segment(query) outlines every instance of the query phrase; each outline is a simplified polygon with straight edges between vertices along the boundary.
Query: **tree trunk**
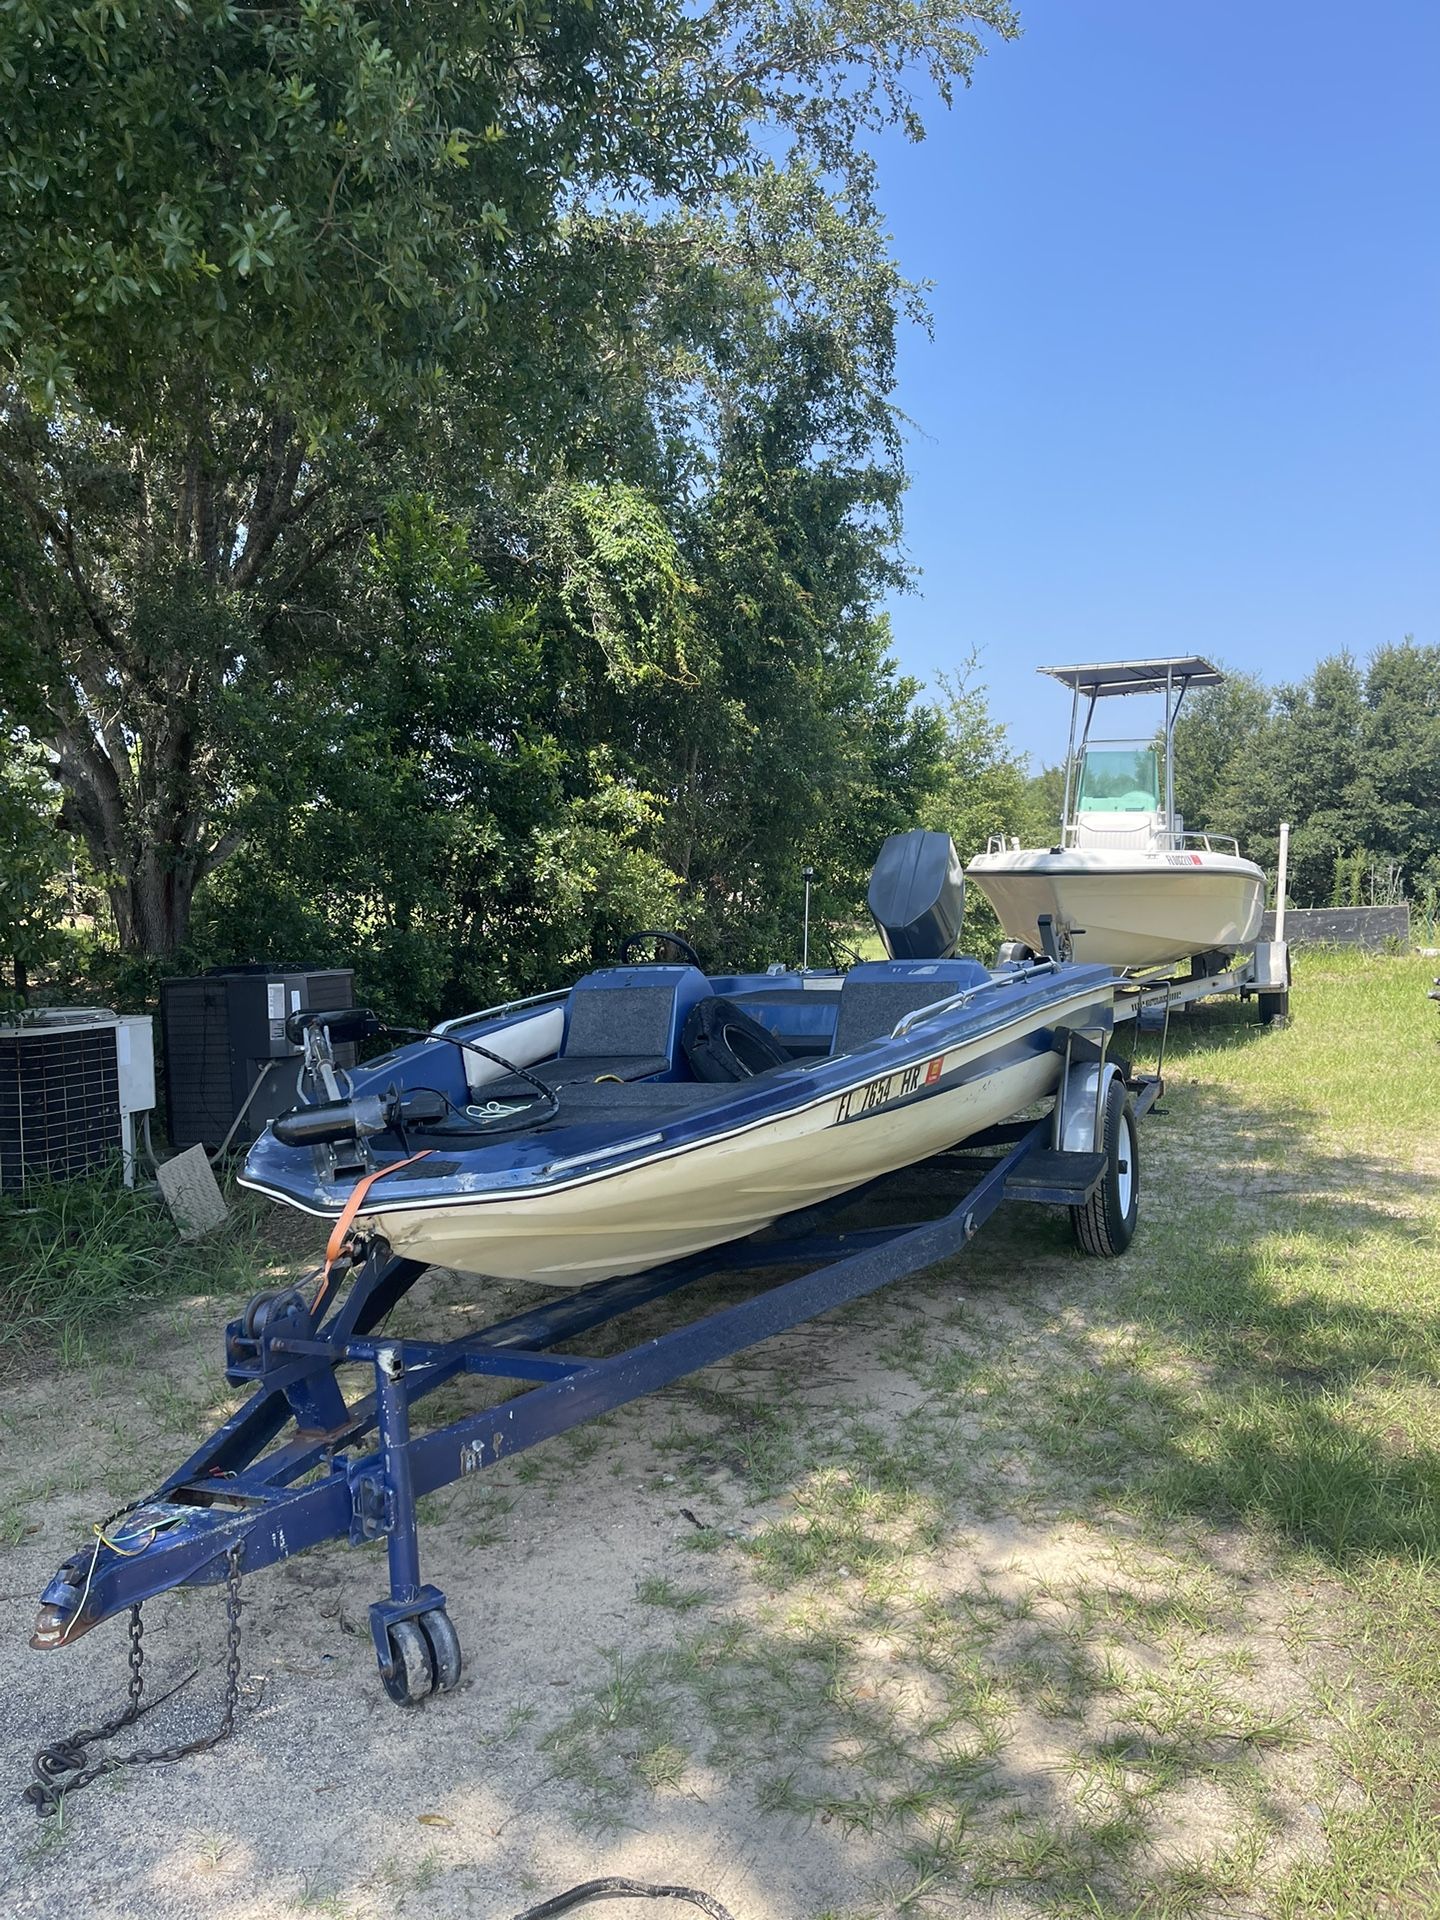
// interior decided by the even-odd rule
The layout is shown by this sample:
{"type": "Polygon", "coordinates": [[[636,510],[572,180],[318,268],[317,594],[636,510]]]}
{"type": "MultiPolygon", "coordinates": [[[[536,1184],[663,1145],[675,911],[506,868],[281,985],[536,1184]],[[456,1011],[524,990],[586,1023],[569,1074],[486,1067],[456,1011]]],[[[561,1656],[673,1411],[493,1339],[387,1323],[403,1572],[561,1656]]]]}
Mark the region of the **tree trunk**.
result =
{"type": "Polygon", "coordinates": [[[163,960],[172,959],[187,937],[196,876],[193,866],[172,864],[156,848],[148,848],[135,860],[122,860],[118,875],[107,887],[122,951],[163,960]]]}
{"type": "Polygon", "coordinates": [[[67,792],[60,821],[82,838],[104,880],[122,951],[168,961],[185,942],[196,884],[222,860],[230,845],[205,841],[202,827],[203,803],[196,783],[194,719],[181,698],[166,715],[149,714],[144,743],[136,754],[124,755],[124,741],[83,740],[76,731],[52,745],[56,755],[56,774],[67,792]]]}

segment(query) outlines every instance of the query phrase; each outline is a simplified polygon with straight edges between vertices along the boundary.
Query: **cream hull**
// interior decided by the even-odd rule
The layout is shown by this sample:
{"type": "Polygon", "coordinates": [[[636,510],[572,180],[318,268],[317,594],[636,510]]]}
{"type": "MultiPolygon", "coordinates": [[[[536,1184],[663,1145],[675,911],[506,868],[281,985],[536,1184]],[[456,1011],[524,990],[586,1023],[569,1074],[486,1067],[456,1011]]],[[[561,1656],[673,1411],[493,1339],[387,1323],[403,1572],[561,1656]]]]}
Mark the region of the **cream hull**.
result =
{"type": "Polygon", "coordinates": [[[814,1204],[950,1147],[1054,1091],[1061,1059],[1053,1050],[1037,1048],[1032,1037],[1105,1001],[1092,989],[1071,1002],[1052,1006],[949,1050],[916,1030],[914,1063],[937,1076],[964,1075],[954,1086],[919,1099],[899,1093],[905,1066],[893,1067],[853,1090],[666,1153],[662,1146],[646,1161],[530,1194],[480,1197],[412,1208],[379,1205],[359,1217],[363,1230],[380,1234],[402,1257],[505,1279],[568,1287],[598,1278],[638,1272],[760,1230],[783,1213],[814,1204]],[[866,1091],[889,1080],[896,1089],[860,1117],[866,1091]]]}
{"type": "Polygon", "coordinates": [[[1039,917],[1049,913],[1058,928],[1070,930],[1074,960],[1133,970],[1175,963],[1207,950],[1232,951],[1258,939],[1264,907],[1265,879],[1259,866],[1236,856],[1198,851],[1146,853],[1076,848],[1058,853],[1028,850],[986,854],[971,863],[966,876],[991,903],[1007,936],[1040,950],[1039,917]]]}

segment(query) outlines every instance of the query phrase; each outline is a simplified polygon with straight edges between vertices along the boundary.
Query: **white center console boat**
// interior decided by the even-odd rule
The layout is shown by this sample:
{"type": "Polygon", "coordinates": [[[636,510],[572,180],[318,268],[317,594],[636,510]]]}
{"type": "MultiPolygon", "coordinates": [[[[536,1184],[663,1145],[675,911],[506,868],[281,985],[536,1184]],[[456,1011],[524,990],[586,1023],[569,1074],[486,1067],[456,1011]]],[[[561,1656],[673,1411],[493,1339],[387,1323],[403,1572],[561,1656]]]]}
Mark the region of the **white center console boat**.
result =
{"type": "Polygon", "coordinates": [[[990,902],[1007,936],[1041,952],[1046,944],[1043,917],[1067,957],[1129,971],[1168,966],[1202,954],[1227,954],[1257,941],[1265,903],[1265,876],[1229,836],[1186,832],[1174,804],[1174,733],[1188,689],[1219,684],[1225,676],[1204,658],[1179,657],[1039,669],[1073,691],[1061,840],[1049,848],[1022,849],[1018,841],[992,838],[988,850],[970,864],[967,876],[990,902]],[[1096,740],[1091,731],[1100,700],[1138,694],[1163,698],[1163,725],[1146,739],[1096,740]]]}

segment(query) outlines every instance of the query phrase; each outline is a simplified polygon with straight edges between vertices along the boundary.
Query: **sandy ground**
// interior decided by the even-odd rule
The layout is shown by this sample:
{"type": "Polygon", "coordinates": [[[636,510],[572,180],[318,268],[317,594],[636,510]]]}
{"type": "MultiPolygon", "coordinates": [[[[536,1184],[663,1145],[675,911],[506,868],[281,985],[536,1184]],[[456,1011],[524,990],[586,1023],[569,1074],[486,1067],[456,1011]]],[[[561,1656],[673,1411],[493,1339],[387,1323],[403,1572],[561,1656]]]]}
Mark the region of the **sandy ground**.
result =
{"type": "MultiPolygon", "coordinates": [[[[467,1659],[461,1690],[412,1713],[395,1709],[378,1686],[365,1611],[386,1586],[383,1551],[327,1547],[246,1582],[241,1725],[226,1748],[171,1768],[135,1770],[77,1796],[60,1832],[15,1802],[39,1738],[114,1707],[125,1687],[124,1635],[117,1621],[57,1654],[27,1649],[38,1591],[93,1520],[156,1481],[209,1426],[225,1395],[217,1358],[226,1302],[189,1301],[150,1317],[137,1337],[146,1403],[134,1403],[125,1355],[5,1387],[0,1506],[11,1518],[0,1567],[0,1908],[10,1915],[286,1920],[305,1912],[505,1920],[581,1879],[614,1873],[704,1887],[741,1920],[804,1920],[906,1911],[992,1916],[1053,1911],[1021,1886],[968,1888],[962,1871],[919,1900],[904,1821],[796,1812],[757,1790],[761,1778],[786,1773],[787,1725],[796,1775],[866,1772],[826,1723],[769,1722],[753,1746],[715,1740],[693,1698],[676,1697],[686,1763],[677,1780],[632,1783],[599,1818],[594,1797],[556,1765],[554,1736],[625,1661],[645,1660],[740,1623],[781,1647],[799,1618],[835,1620],[857,1595],[846,1687],[885,1703],[892,1752],[935,1731],[934,1670],[913,1662],[897,1621],[862,1606],[852,1569],[774,1598],[745,1547],[767,1529],[808,1526],[811,1461],[762,1495],[735,1462],[711,1388],[758,1408],[782,1403],[804,1436],[850,1408],[881,1438],[906,1432],[934,1397],[914,1362],[972,1342],[996,1357],[1084,1321],[1083,1294],[1060,1220],[1032,1212],[1020,1229],[996,1223],[972,1257],[774,1340],[694,1383],[685,1383],[496,1470],[487,1490],[467,1481],[427,1502],[423,1573],[445,1590],[467,1659]],[[704,1596],[684,1613],[642,1599],[640,1586],[659,1577],[704,1596]],[[695,1518],[719,1545],[697,1553],[695,1518]]],[[[1037,1630],[1072,1628],[1079,1594],[1143,1588],[1124,1520],[1056,1518],[1027,1498],[1024,1448],[1017,1442],[973,1496],[957,1496],[905,1564],[933,1607],[993,1610],[980,1656],[990,1683],[1033,1657],[1037,1630]]],[[[1116,1710],[1102,1693],[1052,1708],[1035,1688],[997,1709],[992,1785],[1016,1832],[1075,1806],[1075,1755],[1116,1710]]],[[[1282,1722],[1308,1700],[1307,1678],[1287,1648],[1288,1597],[1255,1580],[1237,1543],[1214,1539],[1201,1552],[1218,1613],[1197,1656],[1203,1668],[1243,1645],[1242,1692],[1282,1722]]],[[[154,1683],[201,1663],[206,1670],[145,1734],[154,1745],[210,1725],[219,1695],[222,1610],[217,1589],[153,1601],[145,1614],[154,1683]]],[[[1199,1769],[1153,1806],[1144,1844],[1158,1860],[1233,1842],[1236,1803],[1199,1769]]],[[[1309,1746],[1302,1739],[1259,1756],[1274,1863],[1317,1844],[1309,1746]]],[[[441,1277],[415,1325],[443,1328],[484,1301],[482,1285],[441,1277]]],[[[1130,1693],[1177,1654],[1163,1638],[1130,1646],[1130,1693]]],[[[985,1437],[986,1407],[980,1398],[948,1433],[957,1452],[985,1437]]],[[[587,1910],[629,1920],[688,1909],[623,1900],[587,1910]]]]}

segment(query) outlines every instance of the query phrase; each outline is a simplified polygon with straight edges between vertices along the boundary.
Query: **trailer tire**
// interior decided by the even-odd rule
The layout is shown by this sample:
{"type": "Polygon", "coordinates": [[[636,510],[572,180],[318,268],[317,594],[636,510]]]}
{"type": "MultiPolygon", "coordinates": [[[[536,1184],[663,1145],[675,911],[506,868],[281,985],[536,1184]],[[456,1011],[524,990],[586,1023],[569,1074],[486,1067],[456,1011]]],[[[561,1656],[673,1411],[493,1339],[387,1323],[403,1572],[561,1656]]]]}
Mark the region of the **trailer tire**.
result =
{"type": "Polygon", "coordinates": [[[1288,1017],[1288,991],[1262,991],[1256,994],[1259,1025],[1266,1026],[1288,1017]]]}
{"type": "Polygon", "coordinates": [[[1106,1157],[1106,1168],[1088,1202],[1070,1209],[1075,1244],[1088,1255],[1113,1258],[1127,1250],[1136,1230],[1140,1186],[1137,1126],[1133,1103],[1123,1081],[1117,1076],[1111,1079],[1104,1105],[1102,1147],[1106,1157]]]}
{"type": "Polygon", "coordinates": [[[450,1692],[459,1684],[463,1668],[463,1660],[458,1636],[447,1612],[442,1608],[435,1608],[421,1615],[418,1620],[431,1658],[434,1692],[450,1692]]]}
{"type": "Polygon", "coordinates": [[[390,1666],[389,1672],[382,1669],[382,1682],[391,1700],[402,1706],[417,1706],[433,1689],[435,1676],[432,1655],[426,1638],[415,1619],[403,1619],[388,1627],[390,1666]]]}

